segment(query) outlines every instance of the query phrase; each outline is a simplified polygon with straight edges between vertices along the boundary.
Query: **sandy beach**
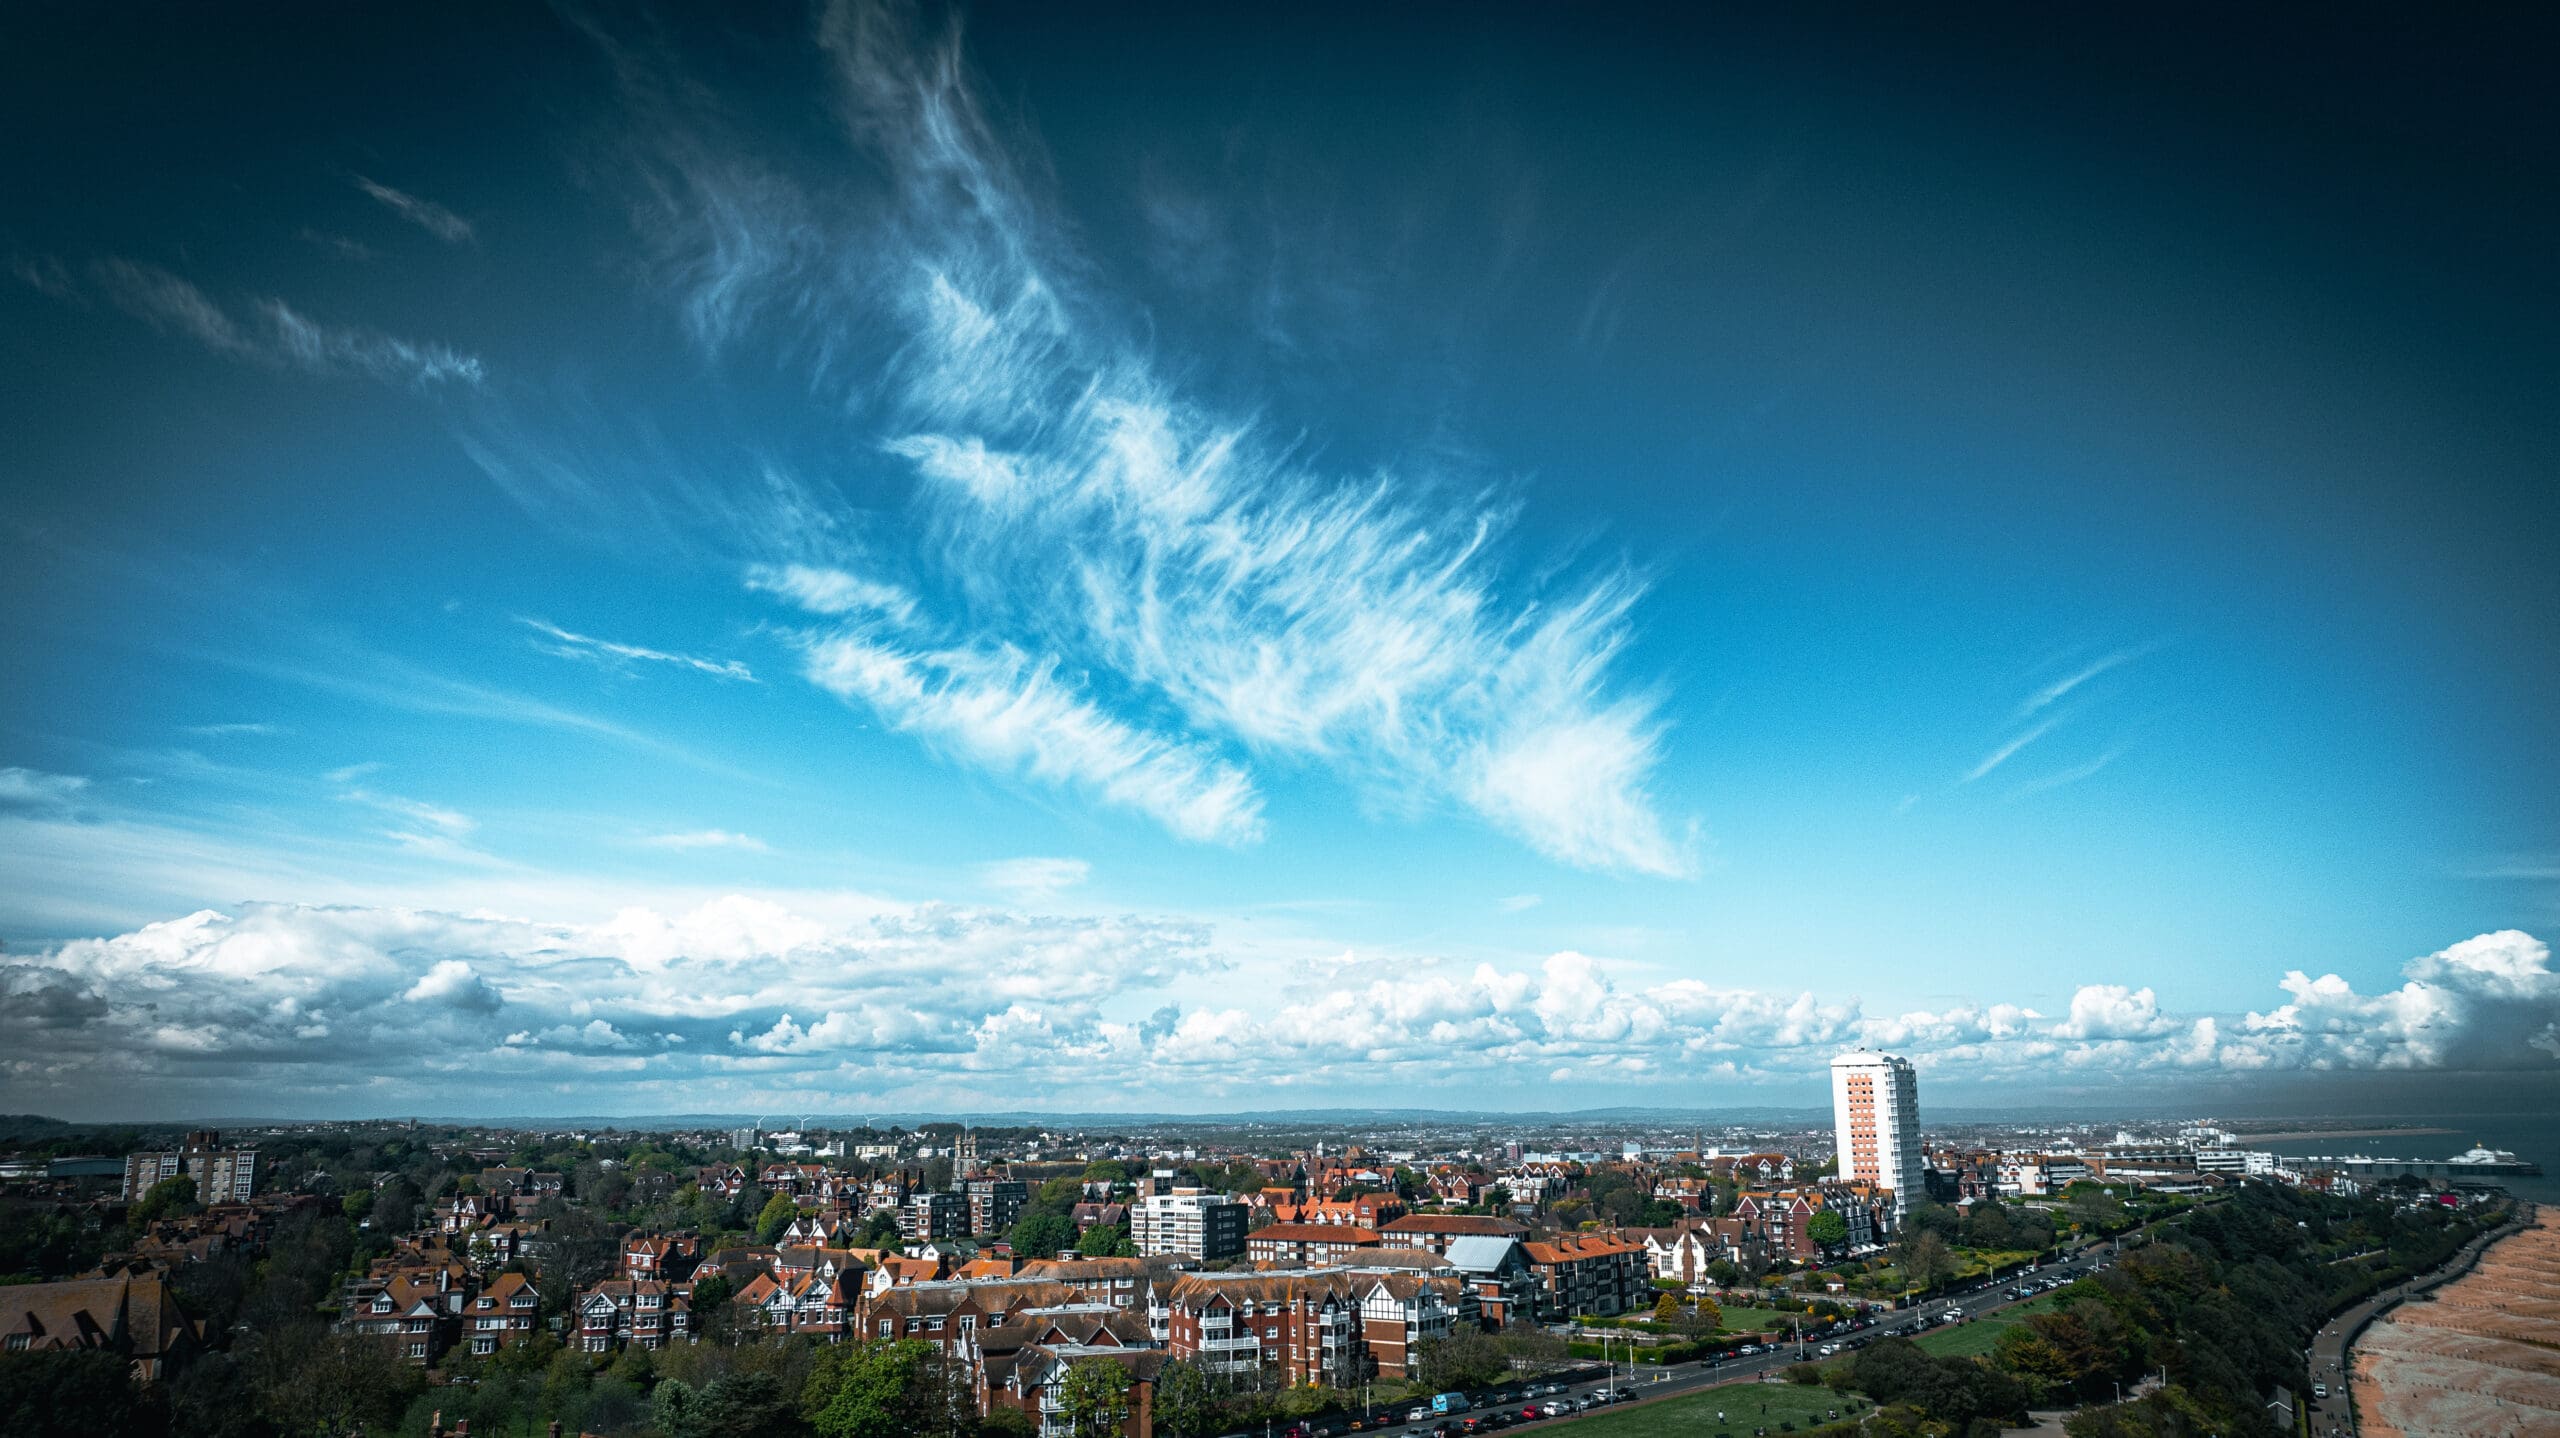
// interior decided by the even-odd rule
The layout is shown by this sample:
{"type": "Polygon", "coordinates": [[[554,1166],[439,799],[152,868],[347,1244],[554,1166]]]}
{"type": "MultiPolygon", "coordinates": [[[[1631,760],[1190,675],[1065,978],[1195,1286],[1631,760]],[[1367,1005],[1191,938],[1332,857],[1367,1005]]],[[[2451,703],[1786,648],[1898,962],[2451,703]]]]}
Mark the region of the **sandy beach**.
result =
{"type": "Polygon", "coordinates": [[[2472,1273],[2396,1310],[2364,1331],[2353,1348],[2354,1397],[2362,1434],[2375,1438],[2525,1438],[2560,1433],[2560,1212],[2545,1206],[2533,1226],[2492,1246],[2472,1273]]]}

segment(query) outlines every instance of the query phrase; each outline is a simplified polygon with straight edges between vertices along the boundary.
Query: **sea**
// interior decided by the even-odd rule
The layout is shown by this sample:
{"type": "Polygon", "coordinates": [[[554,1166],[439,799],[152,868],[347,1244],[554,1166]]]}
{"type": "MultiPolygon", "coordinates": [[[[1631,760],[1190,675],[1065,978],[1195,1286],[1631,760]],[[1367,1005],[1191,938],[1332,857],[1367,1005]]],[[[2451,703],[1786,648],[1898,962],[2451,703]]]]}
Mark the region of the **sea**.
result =
{"type": "Polygon", "coordinates": [[[2510,1112],[2431,1115],[2396,1114],[2374,1120],[2370,1127],[2430,1127],[2451,1130],[2445,1133],[2281,1140],[2248,1146],[2292,1157],[2337,1156],[2435,1160],[2447,1159],[2474,1146],[2505,1150],[2546,1169],[2540,1177],[2509,1177],[2501,1181],[2513,1193],[2536,1202],[2560,1204],[2560,1113],[2520,1114],[2510,1112]]]}

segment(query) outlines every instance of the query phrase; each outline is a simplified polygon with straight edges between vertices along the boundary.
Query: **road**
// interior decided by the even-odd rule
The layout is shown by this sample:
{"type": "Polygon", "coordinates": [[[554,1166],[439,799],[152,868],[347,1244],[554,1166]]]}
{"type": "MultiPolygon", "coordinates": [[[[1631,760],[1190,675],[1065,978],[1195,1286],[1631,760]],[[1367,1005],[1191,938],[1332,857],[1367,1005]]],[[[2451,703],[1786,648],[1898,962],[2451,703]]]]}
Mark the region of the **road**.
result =
{"type": "Polygon", "coordinates": [[[2327,1398],[2306,1395],[2313,1438],[2327,1438],[2331,1435],[2353,1435],[2357,1430],[2352,1401],[2348,1355],[2355,1337],[2370,1320],[2415,1293],[2420,1293],[2468,1273],[2486,1247],[2532,1221],[2534,1205],[2524,1203],[2510,1222],[2476,1238],[2435,1270],[2382,1291],[2337,1315],[2315,1335],[2305,1363],[2314,1382],[2329,1387],[2327,1398]]]}
{"type": "MultiPolygon", "coordinates": [[[[1550,1431],[1566,1428],[1579,1419],[1682,1396],[1717,1386],[1774,1380],[1788,1366],[1817,1356],[1815,1344],[1787,1341],[1773,1352],[1639,1373],[1631,1380],[1623,1363],[1616,1368],[1618,1386],[1632,1386],[1639,1396],[1638,1401],[1541,1421],[1537,1426],[1550,1431]]],[[[1848,1336],[1859,1341],[1918,1332],[1915,1320],[1935,1317],[1952,1304],[1965,1307],[1971,1321],[2028,1301],[2008,1297],[2003,1289],[2030,1275],[2014,1275],[1881,1316],[1873,1326],[1848,1336]]],[[[2117,1245],[2103,1241],[2068,1259],[2043,1265],[2033,1278],[2080,1278],[2111,1261],[2117,1245]]],[[[1429,1434],[1436,1419],[1385,1428],[1388,1434],[1429,1434]]],[[[1572,1386],[1567,1397],[1584,1396],[1606,1385],[1597,1380],[1572,1386]]]]}

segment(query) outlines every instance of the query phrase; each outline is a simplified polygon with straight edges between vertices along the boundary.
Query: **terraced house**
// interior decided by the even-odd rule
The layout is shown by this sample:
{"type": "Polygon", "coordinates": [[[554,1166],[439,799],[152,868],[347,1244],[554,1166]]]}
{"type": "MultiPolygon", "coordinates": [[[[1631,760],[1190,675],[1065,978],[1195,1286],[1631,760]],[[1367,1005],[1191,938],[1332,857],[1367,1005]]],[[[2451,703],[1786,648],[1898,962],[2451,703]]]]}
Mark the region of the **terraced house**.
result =
{"type": "Polygon", "coordinates": [[[529,1341],[534,1334],[540,1294],[521,1273],[501,1273],[463,1305],[460,1316],[464,1345],[473,1356],[487,1356],[516,1343],[529,1341]]]}
{"type": "Polygon", "coordinates": [[[646,1279],[618,1279],[601,1282],[580,1293],[576,1307],[578,1348],[594,1354],[631,1346],[655,1351],[671,1342],[690,1342],[694,1335],[690,1312],[691,1285],[646,1279]]]}
{"type": "Polygon", "coordinates": [[[1344,1386],[1368,1377],[1403,1377],[1417,1345],[1481,1323],[1474,1295],[1457,1275],[1336,1268],[1250,1273],[1186,1273],[1175,1279],[1168,1295],[1167,1345],[1170,1352],[1230,1376],[1260,1372],[1289,1383],[1326,1382],[1344,1386]]]}

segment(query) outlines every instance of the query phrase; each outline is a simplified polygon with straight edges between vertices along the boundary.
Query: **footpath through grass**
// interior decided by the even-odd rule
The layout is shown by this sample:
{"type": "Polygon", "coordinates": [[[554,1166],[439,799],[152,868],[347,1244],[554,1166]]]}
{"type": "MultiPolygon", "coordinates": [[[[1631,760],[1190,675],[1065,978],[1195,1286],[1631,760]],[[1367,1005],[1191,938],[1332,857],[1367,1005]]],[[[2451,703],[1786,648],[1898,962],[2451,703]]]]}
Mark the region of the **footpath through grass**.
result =
{"type": "Polygon", "coordinates": [[[1559,1426],[1577,1438],[1746,1438],[1762,1426],[1772,1434],[1788,1431],[1801,1432],[1824,1425],[1834,1411],[1844,1421],[1871,1411],[1864,1397],[1836,1393],[1827,1387],[1781,1383],[1741,1382],[1708,1389],[1677,1398],[1601,1412],[1559,1426]]]}

